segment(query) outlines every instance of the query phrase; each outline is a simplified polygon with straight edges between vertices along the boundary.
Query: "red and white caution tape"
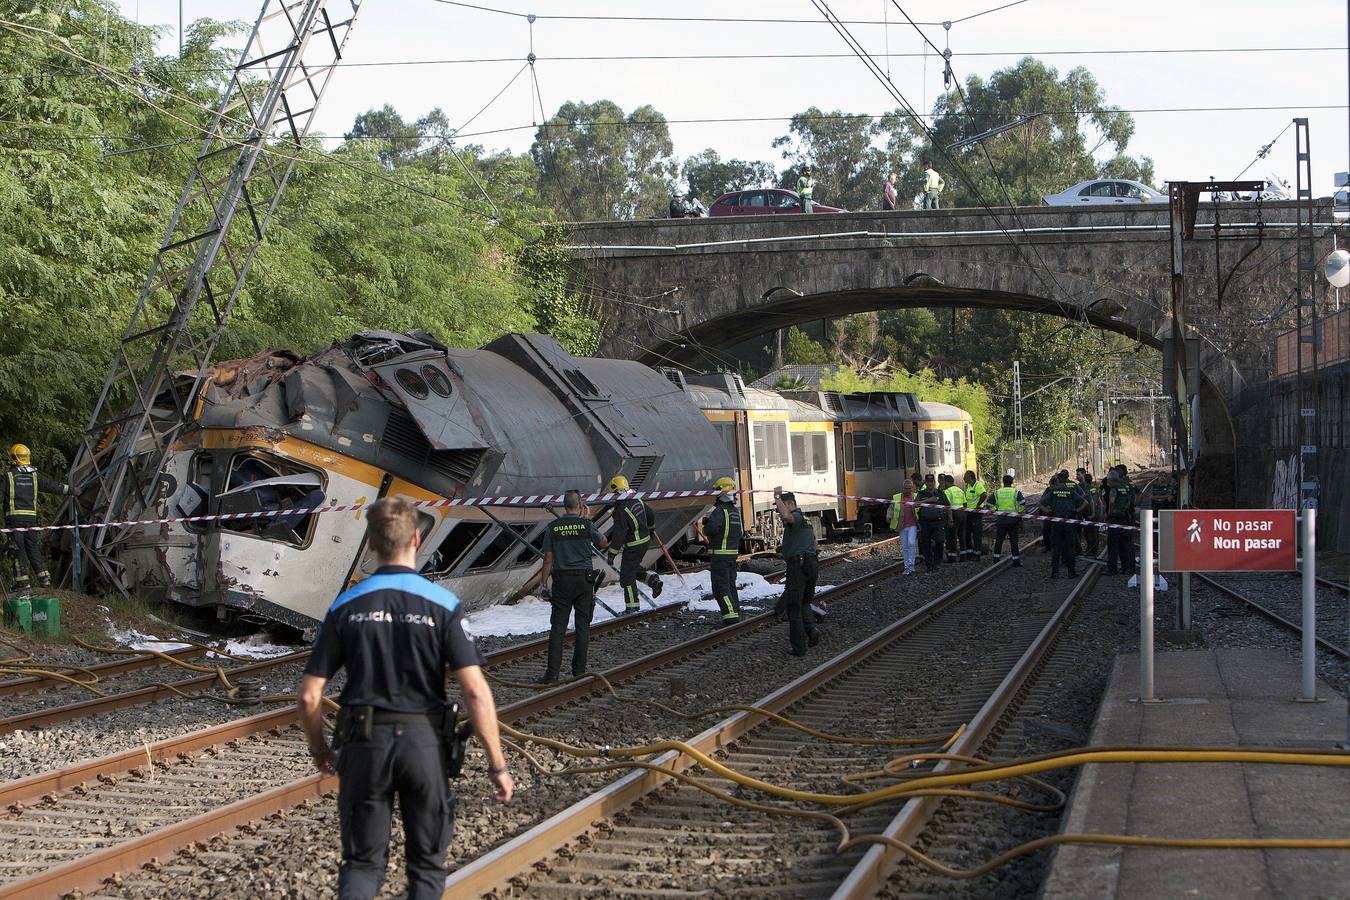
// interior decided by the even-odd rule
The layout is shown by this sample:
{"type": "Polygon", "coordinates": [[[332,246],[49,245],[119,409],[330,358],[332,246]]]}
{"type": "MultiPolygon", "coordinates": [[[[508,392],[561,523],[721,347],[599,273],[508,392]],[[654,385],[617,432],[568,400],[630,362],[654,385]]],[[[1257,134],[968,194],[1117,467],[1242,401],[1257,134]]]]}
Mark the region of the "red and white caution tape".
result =
{"type": "MultiPolygon", "coordinates": [[[[0,534],[107,528],[123,528],[140,526],[233,521],[359,511],[373,506],[373,502],[263,510],[246,512],[127,520],[108,522],[88,522],[45,525],[0,527],[0,534]]],[[[416,508],[427,509],[466,507],[515,507],[526,508],[558,505],[564,502],[564,494],[496,496],[407,501],[416,508]]],[[[666,500],[714,497],[729,493],[772,493],[768,490],[739,491],[687,490],[683,491],[655,491],[588,494],[584,498],[587,502],[610,503],[622,499],[666,500]]],[[[1129,530],[1136,530],[1138,526],[1016,512],[981,509],[982,513],[1005,517],[1129,530]]],[[[894,502],[891,498],[798,491],[802,495],[889,505],[894,502]]],[[[958,510],[963,507],[952,507],[946,504],[902,501],[908,505],[958,510]]]]}

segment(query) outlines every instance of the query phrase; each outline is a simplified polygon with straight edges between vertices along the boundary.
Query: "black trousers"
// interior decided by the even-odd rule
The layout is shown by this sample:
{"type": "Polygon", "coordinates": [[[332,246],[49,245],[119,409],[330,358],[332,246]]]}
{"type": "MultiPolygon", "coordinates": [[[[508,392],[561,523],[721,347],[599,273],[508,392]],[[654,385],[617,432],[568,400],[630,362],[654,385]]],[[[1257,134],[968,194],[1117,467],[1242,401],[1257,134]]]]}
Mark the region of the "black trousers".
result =
{"type": "Polygon", "coordinates": [[[1076,575],[1076,540],[1075,525],[1071,523],[1048,523],[1051,529],[1052,551],[1052,560],[1051,565],[1052,573],[1058,573],[1062,563],[1067,569],[1068,574],[1076,575]]]}
{"type": "Polygon", "coordinates": [[[636,588],[637,580],[646,578],[646,572],[641,565],[642,560],[649,549],[647,543],[636,547],[624,548],[620,557],[619,574],[619,582],[623,592],[626,610],[637,610],[640,605],[640,597],[636,588]]]}
{"type": "Polygon", "coordinates": [[[1107,528],[1107,574],[1134,572],[1135,564],[1132,533],[1128,529],[1120,528],[1107,528]]]}
{"type": "Polygon", "coordinates": [[[440,736],[429,723],[375,724],[370,741],[350,741],[342,746],[338,759],[340,824],[343,861],[339,872],[338,895],[343,900],[364,900],[375,897],[384,881],[390,835],[393,797],[397,794],[405,836],[409,900],[429,900],[443,896],[445,875],[444,856],[453,828],[454,800],[444,773],[440,736]]]}
{"type": "Polygon", "coordinates": [[[959,559],[961,553],[964,549],[965,512],[953,512],[952,524],[946,531],[947,553],[949,560],[959,559]]]}
{"type": "Polygon", "coordinates": [[[967,509],[963,528],[964,534],[964,550],[968,553],[982,556],[985,552],[985,548],[983,536],[983,513],[978,510],[967,509]]]}
{"type": "Polygon", "coordinates": [[[712,553],[710,565],[711,586],[714,598],[718,602],[723,623],[740,619],[739,601],[736,584],[737,562],[735,553],[722,554],[712,553]]]}
{"type": "Polygon", "coordinates": [[[1099,551],[1099,531],[1095,522],[1092,524],[1085,524],[1078,526],[1082,538],[1081,546],[1085,554],[1095,558],[1099,551]]]}
{"type": "Polygon", "coordinates": [[[790,645],[793,653],[800,655],[806,653],[809,635],[815,632],[815,625],[809,606],[813,599],[818,575],[818,560],[816,554],[810,553],[788,558],[783,601],[788,620],[790,645]]]}
{"type": "Polygon", "coordinates": [[[1013,517],[998,517],[995,523],[995,537],[993,551],[994,556],[999,556],[1006,536],[1010,545],[1010,551],[1012,558],[1016,560],[1020,558],[1020,520],[1013,517]]]}
{"type": "Polygon", "coordinates": [[[918,524],[918,553],[923,557],[926,570],[930,571],[937,568],[942,561],[945,540],[944,523],[941,519],[930,521],[926,521],[921,519],[918,524]]]}
{"type": "MultiPolygon", "coordinates": [[[[40,538],[43,532],[18,532],[8,535],[8,540],[14,543],[17,550],[15,558],[16,572],[16,587],[25,587],[29,582],[30,576],[49,577],[47,564],[40,548],[40,538]]],[[[5,521],[6,527],[33,527],[36,523],[36,516],[6,516],[5,521]]]]}
{"type": "Polygon", "coordinates": [[[595,603],[592,583],[585,574],[564,573],[554,572],[552,580],[552,587],[549,646],[546,677],[551,679],[559,676],[565,636],[570,617],[575,616],[575,633],[572,660],[572,674],[577,677],[586,671],[590,629],[595,603]]]}

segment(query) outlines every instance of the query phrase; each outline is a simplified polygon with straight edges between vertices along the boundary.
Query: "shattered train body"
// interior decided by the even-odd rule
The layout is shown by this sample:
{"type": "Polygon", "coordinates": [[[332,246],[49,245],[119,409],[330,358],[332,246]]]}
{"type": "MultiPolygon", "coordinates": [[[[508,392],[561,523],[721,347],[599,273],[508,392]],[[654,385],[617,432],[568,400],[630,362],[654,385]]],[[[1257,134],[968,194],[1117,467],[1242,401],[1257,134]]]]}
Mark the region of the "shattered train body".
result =
{"type": "MultiPolygon", "coordinates": [[[[418,499],[557,494],[568,488],[598,492],[614,474],[625,474],[635,490],[702,490],[730,468],[726,447],[701,411],[659,372],[634,362],[571,356],[550,337],[511,333],[478,350],[448,349],[424,333],[365,332],[307,359],[283,350],[216,366],[199,399],[195,425],[180,436],[161,481],[158,504],[144,512],[160,518],[282,509],[275,517],[139,526],[124,534],[115,550],[124,585],[190,605],[258,616],[309,628],[322,618],[336,593],[373,572],[362,511],[309,513],[315,506],[371,503],[384,495],[418,499]]],[[[552,512],[544,508],[450,507],[420,509],[419,571],[457,593],[471,610],[491,605],[530,587],[538,576],[538,548],[552,512]]],[[[703,510],[706,500],[654,501],[658,534],[668,540],[684,531],[703,510]]],[[[602,529],[609,509],[595,512],[602,529]]]]}

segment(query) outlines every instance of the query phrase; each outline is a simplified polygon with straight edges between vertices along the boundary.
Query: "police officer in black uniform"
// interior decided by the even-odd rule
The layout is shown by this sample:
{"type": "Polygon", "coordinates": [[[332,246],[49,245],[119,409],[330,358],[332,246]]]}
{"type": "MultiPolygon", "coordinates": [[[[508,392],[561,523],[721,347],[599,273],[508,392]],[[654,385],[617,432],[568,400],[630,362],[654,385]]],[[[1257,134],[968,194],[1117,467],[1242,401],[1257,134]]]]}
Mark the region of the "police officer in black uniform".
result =
{"type": "Polygon", "coordinates": [[[640,607],[636,584],[639,578],[643,578],[655,598],[662,592],[662,583],[658,574],[644,570],[641,564],[650,547],[654,515],[641,499],[629,494],[630,484],[625,476],[619,475],[612,478],[607,487],[609,493],[620,495],[614,504],[613,516],[614,524],[609,536],[609,544],[620,551],[619,580],[624,595],[625,613],[637,612],[640,607]]]}
{"type": "Polygon", "coordinates": [[[916,507],[916,516],[918,523],[918,549],[925,562],[925,571],[930,572],[937,570],[942,562],[945,542],[945,531],[951,516],[950,510],[938,508],[934,505],[950,507],[946,493],[939,490],[935,482],[934,474],[930,472],[924,476],[922,488],[915,495],[915,503],[924,504],[916,507]]]}
{"type": "MultiPolygon", "coordinates": [[[[1086,510],[1087,504],[1079,485],[1070,481],[1067,470],[1062,470],[1052,484],[1040,497],[1041,509],[1049,515],[1074,519],[1086,510]]],[[[1058,578],[1061,564],[1065,565],[1069,577],[1077,577],[1076,566],[1077,537],[1076,524],[1072,522],[1052,522],[1048,524],[1052,547],[1051,578],[1058,578]]]]}
{"type": "Polygon", "coordinates": [[[569,490],[564,495],[565,514],[549,524],[544,533],[541,595],[551,603],[549,650],[545,673],[538,681],[543,684],[554,683],[559,677],[564,640],[569,618],[575,616],[575,632],[571,671],[575,678],[586,672],[590,627],[595,605],[592,557],[594,548],[604,551],[609,545],[589,518],[589,510],[578,490],[569,490]]]}
{"type": "Polygon", "coordinates": [[[818,575],[817,545],[814,528],[799,508],[792,492],[785,492],[775,499],[777,511],[784,524],[784,535],[780,553],[787,565],[784,590],[780,604],[788,618],[791,655],[799,657],[806,655],[807,647],[816,645],[819,639],[811,607],[818,575]]]}
{"type": "MultiPolygon", "coordinates": [[[[0,512],[7,528],[31,528],[37,525],[38,492],[63,496],[68,490],[68,486],[48,478],[31,465],[31,451],[24,444],[14,444],[10,449],[10,466],[0,484],[0,512]]],[[[14,548],[17,572],[14,586],[18,590],[24,590],[30,586],[30,576],[35,576],[42,587],[49,587],[52,581],[40,547],[41,531],[18,531],[10,534],[9,538],[14,548]]]]}
{"type": "Polygon", "coordinates": [[[321,772],[338,772],[342,859],[337,888],[339,898],[374,898],[384,881],[390,834],[392,797],[397,793],[405,835],[409,899],[440,898],[444,891],[444,856],[453,826],[454,799],[447,782],[446,759],[450,749],[444,737],[453,729],[446,701],[446,669],[455,672],[475,730],[485,751],[498,802],[509,801],[514,788],[500,745],[494,700],[482,670],[484,659],[463,628],[463,611],[457,596],[416,574],[416,554],[420,541],[414,508],[399,498],[385,498],[367,512],[367,537],[380,565],[375,574],[338,596],[325,617],[301,683],[298,708],[312,757],[321,772]],[[322,704],[325,685],[340,668],[346,671],[334,749],[325,742],[322,704]]]}
{"type": "Polygon", "coordinates": [[[714,489],[721,492],[717,498],[712,512],[696,524],[696,532],[709,550],[711,586],[714,598],[718,601],[723,626],[735,623],[740,618],[739,601],[736,584],[737,562],[743,529],[741,514],[736,505],[735,481],[728,477],[722,477],[714,485],[714,489]]]}

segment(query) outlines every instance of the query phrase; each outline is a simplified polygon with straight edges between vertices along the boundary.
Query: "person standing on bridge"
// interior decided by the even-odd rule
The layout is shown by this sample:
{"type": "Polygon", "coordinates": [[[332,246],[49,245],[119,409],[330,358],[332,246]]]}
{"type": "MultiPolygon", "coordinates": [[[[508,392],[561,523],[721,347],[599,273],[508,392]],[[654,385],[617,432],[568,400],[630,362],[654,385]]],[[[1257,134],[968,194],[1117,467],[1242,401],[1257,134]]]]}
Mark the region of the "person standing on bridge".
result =
{"type": "Polygon", "coordinates": [[[882,209],[886,211],[894,211],[897,207],[897,190],[896,186],[897,176],[895,173],[890,173],[883,186],[882,209]]]}
{"type": "Polygon", "coordinates": [[[813,212],[813,190],[814,184],[812,167],[804,164],[797,182],[797,192],[800,198],[804,214],[809,214],[813,212]]]}
{"type": "Polygon", "coordinates": [[[942,177],[933,167],[931,160],[925,159],[924,163],[925,171],[925,178],[923,198],[923,210],[931,209],[936,210],[940,208],[940,195],[946,186],[942,177]]]}

